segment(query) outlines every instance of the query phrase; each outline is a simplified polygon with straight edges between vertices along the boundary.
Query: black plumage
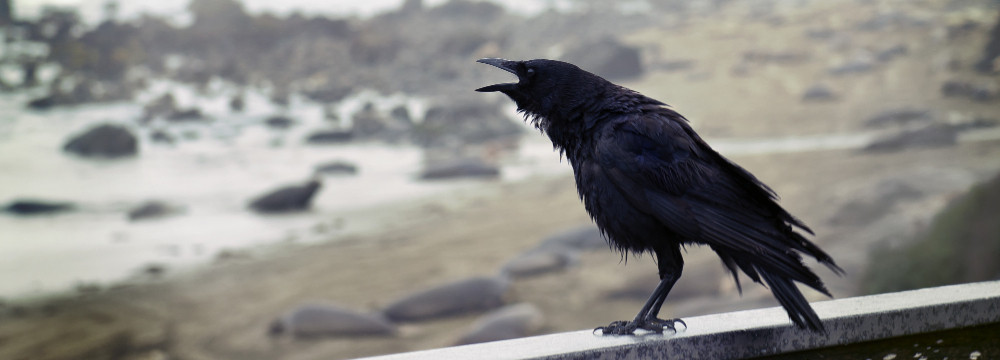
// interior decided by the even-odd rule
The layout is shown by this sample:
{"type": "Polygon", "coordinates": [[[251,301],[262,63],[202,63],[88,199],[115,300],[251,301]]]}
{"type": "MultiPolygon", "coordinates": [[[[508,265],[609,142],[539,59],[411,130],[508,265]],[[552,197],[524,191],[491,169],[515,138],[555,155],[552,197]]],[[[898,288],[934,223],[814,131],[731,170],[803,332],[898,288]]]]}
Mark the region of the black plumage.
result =
{"type": "Polygon", "coordinates": [[[793,282],[799,282],[830,296],[820,278],[804,265],[800,254],[809,255],[838,273],[843,273],[831,257],[798,232],[813,233],[808,227],[777,204],[775,192],[744,169],[720,155],[696,134],[684,117],[663,103],[608,81],[568,63],[543,59],[520,61],[481,58],[480,63],[492,65],[517,75],[519,82],[491,85],[476,90],[482,92],[502,92],[511,98],[529,121],[546,134],[572,165],[579,194],[588,212],[610,243],[622,252],[655,254],[661,281],[633,321],[618,321],[597,329],[606,334],[632,334],[638,328],[659,333],[674,326],[680,319],[664,320],[656,318],[664,300],[684,267],[680,247],[685,244],[707,245],[716,252],[739,286],[738,269],[756,283],[766,283],[797,326],[816,331],[824,329],[821,321],[793,282]]]}

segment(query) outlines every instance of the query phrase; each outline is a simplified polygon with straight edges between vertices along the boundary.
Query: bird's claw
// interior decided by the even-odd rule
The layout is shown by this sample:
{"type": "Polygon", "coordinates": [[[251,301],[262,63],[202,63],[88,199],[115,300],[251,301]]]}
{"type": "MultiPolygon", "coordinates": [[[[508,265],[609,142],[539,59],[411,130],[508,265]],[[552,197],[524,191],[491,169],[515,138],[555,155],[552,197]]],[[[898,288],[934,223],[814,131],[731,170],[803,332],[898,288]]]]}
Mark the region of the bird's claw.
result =
{"type": "Polygon", "coordinates": [[[662,334],[665,328],[676,333],[677,331],[675,326],[678,322],[686,328],[688,327],[682,319],[673,319],[667,320],[656,318],[651,319],[644,319],[637,321],[616,321],[611,323],[607,326],[598,327],[593,330],[593,332],[601,331],[602,335],[635,335],[635,331],[640,329],[652,332],[658,334],[662,334]]]}

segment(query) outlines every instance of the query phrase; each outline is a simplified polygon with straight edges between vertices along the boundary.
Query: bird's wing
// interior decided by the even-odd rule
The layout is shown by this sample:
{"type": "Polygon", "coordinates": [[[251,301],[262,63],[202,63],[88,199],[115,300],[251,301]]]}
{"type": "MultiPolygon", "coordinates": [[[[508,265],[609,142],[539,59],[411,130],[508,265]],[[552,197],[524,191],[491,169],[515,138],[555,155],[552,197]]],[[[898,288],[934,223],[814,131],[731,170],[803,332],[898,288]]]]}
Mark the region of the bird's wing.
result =
{"type": "Polygon", "coordinates": [[[816,278],[802,266],[801,259],[792,249],[807,251],[801,242],[810,243],[793,232],[774,208],[781,209],[773,202],[772,193],[756,181],[747,184],[749,174],[732,164],[707,147],[685,123],[656,114],[647,113],[628,117],[612,124],[602,134],[596,145],[596,160],[603,174],[634,207],[654,218],[683,239],[675,239],[709,245],[721,255],[729,254],[733,260],[722,257],[728,266],[737,265],[757,281],[755,271],[738,263],[754,258],[774,267],[784,275],[805,283],[812,283],[816,278]]]}

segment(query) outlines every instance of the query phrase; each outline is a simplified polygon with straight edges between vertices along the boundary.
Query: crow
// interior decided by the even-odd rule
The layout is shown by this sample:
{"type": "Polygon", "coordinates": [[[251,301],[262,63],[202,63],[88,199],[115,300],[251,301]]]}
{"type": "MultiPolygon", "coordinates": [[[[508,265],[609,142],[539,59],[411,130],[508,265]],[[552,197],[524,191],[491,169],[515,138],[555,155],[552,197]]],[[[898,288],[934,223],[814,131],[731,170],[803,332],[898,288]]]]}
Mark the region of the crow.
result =
{"type": "Polygon", "coordinates": [[[475,90],[481,92],[501,92],[513,100],[527,121],[549,137],[554,147],[571,163],[579,195],[588,213],[610,244],[624,255],[650,253],[655,256],[661,280],[633,321],[616,321],[593,330],[612,335],[633,335],[638,328],[660,334],[666,329],[674,331],[677,323],[687,326],[681,319],[658,319],[659,311],[672,287],[681,275],[683,266],[681,247],[690,244],[706,245],[715,251],[741,291],[738,269],[756,283],[765,283],[798,327],[818,332],[825,331],[822,322],[793,282],[799,282],[832,297],[819,277],[803,264],[800,252],[813,257],[839,275],[844,273],[830,256],[795,230],[813,234],[812,230],[777,204],[777,194],[750,173],[713,150],[689,125],[687,119],[664,103],[608,81],[569,63],[544,59],[517,61],[486,57],[477,61],[515,74],[519,81],[486,86],[475,90]]]}

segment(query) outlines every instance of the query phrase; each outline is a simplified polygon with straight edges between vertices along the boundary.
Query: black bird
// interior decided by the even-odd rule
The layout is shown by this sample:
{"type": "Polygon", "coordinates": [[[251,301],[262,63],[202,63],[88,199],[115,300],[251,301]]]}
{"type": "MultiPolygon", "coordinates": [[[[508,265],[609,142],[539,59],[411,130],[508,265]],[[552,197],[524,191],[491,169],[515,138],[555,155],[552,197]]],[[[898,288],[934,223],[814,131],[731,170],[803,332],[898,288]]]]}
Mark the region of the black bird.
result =
{"type": "Polygon", "coordinates": [[[795,228],[813,234],[808,227],[777,204],[775,192],[744,169],[720,155],[696,134],[684,117],[661,102],[606,80],[569,63],[543,59],[520,61],[488,58],[477,60],[515,74],[519,81],[488,86],[475,90],[481,92],[502,92],[512,99],[528,121],[548,136],[554,145],[569,161],[573,169],[579,195],[591,217],[611,244],[624,254],[648,252],[655,255],[661,281],[633,321],[617,321],[596,329],[605,334],[633,334],[638,328],[661,334],[666,329],[674,330],[675,323],[686,324],[680,319],[664,320],[657,317],[665,299],[682,272],[683,262],[681,247],[688,244],[706,245],[715,251],[740,288],[738,269],[755,282],[766,284],[797,326],[815,331],[824,331],[822,323],[793,281],[799,282],[831,296],[819,277],[803,264],[800,252],[812,256],[839,274],[843,273],[830,256],[800,234],[795,228]]]}

